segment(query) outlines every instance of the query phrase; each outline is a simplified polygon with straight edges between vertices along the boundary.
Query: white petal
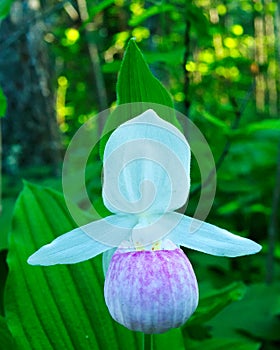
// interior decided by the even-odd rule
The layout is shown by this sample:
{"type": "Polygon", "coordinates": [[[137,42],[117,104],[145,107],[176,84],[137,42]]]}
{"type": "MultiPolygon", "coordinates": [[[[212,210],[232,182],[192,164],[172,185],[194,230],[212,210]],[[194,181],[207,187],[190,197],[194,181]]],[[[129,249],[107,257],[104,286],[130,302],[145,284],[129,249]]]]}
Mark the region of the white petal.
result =
{"type": "Polygon", "coordinates": [[[140,213],[147,211],[151,213],[162,213],[176,209],[184,205],[189,194],[190,178],[190,148],[184,136],[176,127],[160,118],[153,110],[148,110],[139,116],[123,124],[114,131],[107,142],[104,152],[104,172],[103,195],[104,204],[111,212],[140,213]]]}
{"type": "Polygon", "coordinates": [[[46,266],[58,264],[69,264],[76,263],[87,260],[111,248],[110,246],[106,246],[92,239],[82,230],[82,229],[78,228],[74,230],[60,236],[50,243],[42,247],[32,255],[29,257],[27,262],[32,265],[42,265],[46,266]]]}
{"type": "Polygon", "coordinates": [[[69,264],[76,263],[90,259],[110,249],[114,246],[118,246],[123,240],[128,238],[131,234],[131,229],[135,224],[136,219],[130,216],[127,217],[123,216],[113,215],[101,220],[95,221],[60,236],[50,243],[42,247],[28,258],[28,263],[32,265],[42,265],[69,264]]]}
{"type": "Polygon", "coordinates": [[[189,248],[213,255],[221,256],[234,257],[245,255],[254,254],[261,250],[261,246],[252,240],[238,236],[218,227],[178,213],[169,213],[168,215],[170,221],[178,222],[176,228],[172,230],[168,237],[171,240],[176,244],[189,248]]]}
{"type": "Polygon", "coordinates": [[[134,215],[119,214],[117,215],[112,215],[98,221],[96,221],[82,227],[83,231],[89,236],[93,239],[106,245],[110,246],[110,248],[114,248],[119,246],[122,242],[131,239],[131,235],[133,228],[138,224],[138,218],[134,215]]]}

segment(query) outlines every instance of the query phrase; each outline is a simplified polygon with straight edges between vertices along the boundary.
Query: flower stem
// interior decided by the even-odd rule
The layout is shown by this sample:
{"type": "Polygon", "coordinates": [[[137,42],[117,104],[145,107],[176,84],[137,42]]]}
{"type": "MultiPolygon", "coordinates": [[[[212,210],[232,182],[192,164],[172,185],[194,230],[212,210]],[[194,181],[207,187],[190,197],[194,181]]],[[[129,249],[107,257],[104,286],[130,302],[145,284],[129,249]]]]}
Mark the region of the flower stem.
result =
{"type": "Polygon", "coordinates": [[[152,334],[143,334],[143,350],[152,350],[153,348],[153,341],[152,334]]]}

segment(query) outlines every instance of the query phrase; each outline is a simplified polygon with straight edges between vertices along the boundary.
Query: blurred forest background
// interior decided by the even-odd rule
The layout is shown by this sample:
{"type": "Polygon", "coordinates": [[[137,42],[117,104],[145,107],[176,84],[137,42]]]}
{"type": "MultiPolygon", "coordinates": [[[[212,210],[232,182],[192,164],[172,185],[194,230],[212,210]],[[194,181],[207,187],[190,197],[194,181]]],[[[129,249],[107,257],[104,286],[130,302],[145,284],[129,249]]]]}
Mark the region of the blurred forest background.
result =
{"type": "MultiPolygon", "coordinates": [[[[216,197],[208,221],[244,236],[252,238],[264,246],[261,254],[236,260],[217,258],[193,252],[189,254],[196,270],[202,291],[210,285],[219,288],[233,281],[241,280],[251,286],[251,297],[246,301],[251,305],[249,309],[236,308],[234,318],[229,321],[227,313],[219,315],[220,319],[212,324],[213,333],[229,331],[216,326],[240,321],[242,332],[249,333],[253,339],[262,341],[266,349],[278,349],[280,324],[274,316],[280,313],[279,289],[280,261],[280,247],[278,238],[280,189],[280,69],[280,3],[275,0],[204,0],[140,1],[110,0],[101,1],[87,0],[60,1],[48,0],[0,0],[0,101],[2,152],[2,210],[0,218],[0,240],[1,260],[5,260],[7,249],[7,235],[11,226],[11,218],[15,200],[22,187],[22,178],[61,190],[61,167],[65,150],[76,130],[92,116],[116,104],[116,80],[127,41],[134,36],[153,73],[172,95],[176,109],[187,115],[201,130],[211,147],[218,169],[216,197]],[[242,313],[254,312],[256,323],[249,325],[241,321],[242,313]]],[[[193,159],[192,188],[188,214],[194,213],[199,193],[200,176],[193,159]]],[[[100,197],[100,162],[97,162],[87,183],[93,197],[100,197]]],[[[6,275],[3,271],[1,278],[4,285],[6,275]]]]}

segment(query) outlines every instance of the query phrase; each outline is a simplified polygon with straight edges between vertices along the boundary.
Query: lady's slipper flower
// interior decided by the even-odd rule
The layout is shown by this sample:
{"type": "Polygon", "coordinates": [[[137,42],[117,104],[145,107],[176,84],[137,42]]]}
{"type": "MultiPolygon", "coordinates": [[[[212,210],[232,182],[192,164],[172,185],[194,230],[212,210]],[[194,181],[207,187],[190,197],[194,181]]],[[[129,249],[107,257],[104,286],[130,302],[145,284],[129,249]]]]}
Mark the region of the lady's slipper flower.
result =
{"type": "Polygon", "coordinates": [[[27,260],[30,265],[47,265],[76,263],[92,258],[101,253],[108,255],[114,252],[113,246],[118,248],[112,256],[106,276],[104,291],[106,303],[113,319],[130,329],[147,333],[160,333],[184,324],[196,309],[198,302],[198,288],[196,278],[190,262],[179,245],[213,255],[233,257],[256,253],[261,249],[260,245],[248,239],[234,235],[225,230],[181,214],[174,211],[185,205],[188,197],[190,186],[190,148],[183,134],[174,126],[158,117],[154,110],[148,110],[139,116],[123,124],[114,131],[107,142],[104,152],[104,179],[102,196],[105,206],[114,214],[103,219],[93,222],[62,235],[49,244],[42,247],[27,260]]]}

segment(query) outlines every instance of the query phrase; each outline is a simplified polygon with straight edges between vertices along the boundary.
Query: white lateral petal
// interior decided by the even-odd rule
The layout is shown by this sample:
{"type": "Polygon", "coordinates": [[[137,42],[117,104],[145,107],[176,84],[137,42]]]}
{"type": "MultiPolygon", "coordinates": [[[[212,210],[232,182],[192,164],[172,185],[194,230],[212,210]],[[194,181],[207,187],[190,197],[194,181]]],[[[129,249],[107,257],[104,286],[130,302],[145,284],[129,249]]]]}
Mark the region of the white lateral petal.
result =
{"type": "Polygon", "coordinates": [[[112,248],[118,247],[123,241],[130,240],[132,231],[134,227],[138,222],[138,218],[134,215],[118,214],[109,216],[101,220],[96,221],[81,227],[85,233],[93,239],[99,242],[112,248]]]}
{"type": "Polygon", "coordinates": [[[32,255],[29,257],[27,262],[32,265],[42,265],[46,266],[58,264],[69,264],[76,263],[87,260],[111,248],[110,246],[106,246],[92,239],[91,239],[82,229],[78,228],[60,236],[54,240],[49,244],[42,247],[32,255]]]}
{"type": "Polygon", "coordinates": [[[60,236],[48,244],[42,247],[28,258],[28,263],[32,265],[42,265],[69,264],[76,263],[90,259],[118,245],[131,234],[131,228],[135,225],[136,219],[130,216],[127,217],[123,216],[113,215],[101,220],[95,221],[60,236]]]}
{"type": "Polygon", "coordinates": [[[104,168],[103,199],[104,203],[109,210],[116,213],[121,212],[134,214],[143,212],[162,213],[176,209],[184,205],[189,194],[190,178],[190,148],[184,136],[176,127],[160,118],[153,110],[148,110],[139,116],[123,124],[114,131],[107,142],[104,152],[104,168]]]}
{"type": "Polygon", "coordinates": [[[214,225],[177,213],[171,213],[167,214],[170,220],[178,223],[176,227],[167,237],[176,244],[212,255],[234,257],[245,255],[254,254],[260,251],[262,247],[252,240],[235,235],[214,225]]]}

